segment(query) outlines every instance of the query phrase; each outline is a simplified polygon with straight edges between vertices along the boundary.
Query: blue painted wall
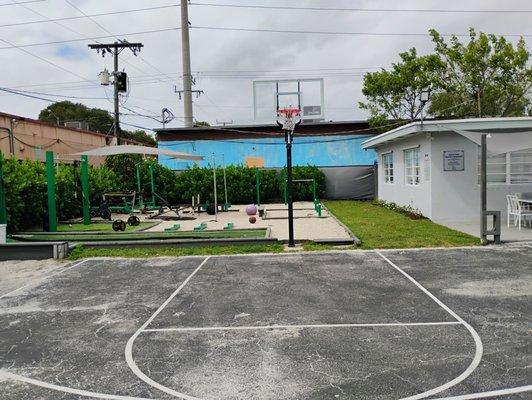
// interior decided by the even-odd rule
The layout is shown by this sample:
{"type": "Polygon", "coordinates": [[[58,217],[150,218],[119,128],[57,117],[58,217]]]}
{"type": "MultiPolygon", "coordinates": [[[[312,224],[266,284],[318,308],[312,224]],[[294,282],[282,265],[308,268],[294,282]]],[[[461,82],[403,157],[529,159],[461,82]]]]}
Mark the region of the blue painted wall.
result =
{"type": "MultiPolygon", "coordinates": [[[[225,140],[218,141],[210,140],[184,141],[162,141],[157,144],[160,148],[201,155],[206,159],[197,163],[201,166],[206,166],[212,163],[212,154],[215,153],[217,165],[224,155],[225,165],[238,164],[245,164],[247,157],[262,157],[264,161],[264,166],[268,168],[283,168],[286,163],[286,149],[283,138],[256,138],[251,139],[225,140]]],[[[372,150],[363,150],[360,144],[370,136],[361,136],[346,135],[342,136],[319,136],[294,138],[293,148],[293,165],[342,166],[372,165],[376,159],[376,153],[372,150]]],[[[193,162],[174,160],[163,156],[159,158],[161,164],[175,170],[182,170],[194,164],[193,162]]]]}

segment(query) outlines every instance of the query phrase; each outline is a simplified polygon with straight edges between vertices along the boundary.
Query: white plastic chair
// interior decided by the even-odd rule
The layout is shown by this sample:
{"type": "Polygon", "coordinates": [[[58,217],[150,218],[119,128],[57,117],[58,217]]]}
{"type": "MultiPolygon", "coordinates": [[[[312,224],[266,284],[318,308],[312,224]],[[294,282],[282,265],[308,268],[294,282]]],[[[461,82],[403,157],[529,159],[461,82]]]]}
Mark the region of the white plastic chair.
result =
{"type": "Polygon", "coordinates": [[[513,217],[514,226],[518,226],[518,229],[521,230],[522,223],[530,222],[532,227],[532,209],[527,208],[521,203],[516,195],[507,195],[507,226],[510,227],[510,217],[513,217]]]}

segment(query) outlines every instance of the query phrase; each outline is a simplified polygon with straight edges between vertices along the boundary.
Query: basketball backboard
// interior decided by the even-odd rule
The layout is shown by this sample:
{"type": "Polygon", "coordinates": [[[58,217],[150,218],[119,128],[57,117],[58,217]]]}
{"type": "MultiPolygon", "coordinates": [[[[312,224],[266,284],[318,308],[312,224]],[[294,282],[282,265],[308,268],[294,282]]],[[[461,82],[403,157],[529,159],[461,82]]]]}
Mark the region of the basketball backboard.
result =
{"type": "Polygon", "coordinates": [[[325,118],[324,111],[324,83],[323,79],[289,79],[285,80],[277,80],[253,81],[254,113],[254,117],[255,121],[265,123],[277,121],[277,110],[280,108],[295,107],[301,109],[301,118],[303,122],[306,120],[322,120],[325,118]]]}

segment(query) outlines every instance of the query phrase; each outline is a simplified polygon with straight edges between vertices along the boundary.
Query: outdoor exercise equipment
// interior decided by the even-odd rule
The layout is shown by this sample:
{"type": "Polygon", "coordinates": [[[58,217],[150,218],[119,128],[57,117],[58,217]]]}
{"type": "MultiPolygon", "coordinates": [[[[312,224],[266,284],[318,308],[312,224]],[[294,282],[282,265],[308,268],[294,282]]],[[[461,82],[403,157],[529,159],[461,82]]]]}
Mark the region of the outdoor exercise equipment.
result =
{"type": "Polygon", "coordinates": [[[257,167],[255,171],[256,179],[256,205],[259,206],[260,206],[260,171],[257,167]]]}
{"type": "Polygon", "coordinates": [[[136,164],[136,175],[137,193],[138,193],[136,205],[138,208],[144,211],[149,210],[160,210],[161,207],[156,204],[155,185],[153,166],[150,163],[147,168],[148,170],[150,185],[151,198],[148,200],[143,191],[142,186],[140,168],[140,164],[136,164]]]}
{"type": "Polygon", "coordinates": [[[111,220],[112,213],[111,212],[107,203],[106,202],[102,202],[99,207],[92,207],[90,210],[90,217],[93,218],[99,217],[106,220],[111,220]]]}
{"type": "Polygon", "coordinates": [[[101,208],[104,203],[111,213],[126,214],[132,214],[134,209],[135,202],[136,196],[136,191],[129,192],[114,192],[104,193],[102,196],[102,203],[101,208]]]}
{"type": "Polygon", "coordinates": [[[128,219],[127,224],[130,226],[139,226],[140,224],[140,220],[137,216],[133,215],[131,215],[128,219]]]}
{"type": "MultiPolygon", "coordinates": [[[[55,167],[55,162],[54,153],[51,151],[46,151],[46,176],[47,180],[46,184],[47,192],[47,196],[48,232],[57,232],[57,223],[56,190],[55,167]]],[[[89,185],[89,177],[88,156],[82,154],[81,159],[81,179],[82,193],[83,225],[90,225],[89,185]]]]}
{"type": "Polygon", "coordinates": [[[115,232],[121,231],[125,231],[126,227],[126,222],[120,219],[118,219],[114,221],[113,220],[112,227],[115,232]]]}
{"type": "MultiPolygon", "coordinates": [[[[317,196],[317,185],[316,181],[313,177],[312,179],[304,179],[292,180],[293,183],[312,183],[312,197],[314,205],[314,209],[318,216],[322,217],[322,207],[321,202],[317,196]]],[[[281,190],[283,194],[284,199],[284,203],[287,204],[288,199],[287,198],[287,180],[282,173],[281,180],[283,184],[281,190]]]]}
{"type": "MultiPolygon", "coordinates": [[[[89,150],[80,153],[76,153],[73,155],[98,156],[106,156],[122,154],[135,154],[159,156],[166,156],[175,159],[188,160],[192,160],[196,161],[203,160],[203,157],[191,154],[173,151],[156,147],[127,145],[118,145],[114,146],[106,146],[89,150]]],[[[152,203],[155,203],[156,197],[160,200],[164,199],[155,192],[155,186],[153,176],[153,169],[150,173],[151,181],[150,181],[152,192],[152,203]]],[[[137,171],[138,182],[137,180],[138,190],[140,185],[140,173],[137,171]]],[[[139,195],[143,194],[139,189],[139,195]]],[[[158,205],[153,205],[158,209],[162,209],[156,206],[158,205]]],[[[176,212],[176,209],[172,208],[172,211],[176,212]]],[[[169,203],[165,201],[165,205],[169,203]]],[[[136,204],[133,201],[133,206],[136,204]]],[[[179,218],[179,213],[177,213],[177,214],[179,218]]]]}

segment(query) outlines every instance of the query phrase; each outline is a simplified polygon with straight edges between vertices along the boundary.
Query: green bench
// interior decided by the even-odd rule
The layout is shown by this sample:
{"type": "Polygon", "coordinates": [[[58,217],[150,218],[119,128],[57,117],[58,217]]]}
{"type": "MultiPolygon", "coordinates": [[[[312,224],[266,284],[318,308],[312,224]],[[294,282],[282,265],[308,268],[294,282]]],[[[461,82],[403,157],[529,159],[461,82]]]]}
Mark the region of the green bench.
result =
{"type": "Polygon", "coordinates": [[[206,229],[207,225],[207,223],[201,223],[201,224],[193,228],[194,231],[202,231],[206,229]]]}
{"type": "Polygon", "coordinates": [[[167,228],[164,229],[164,232],[170,233],[178,231],[180,229],[180,225],[178,224],[176,224],[171,227],[167,228]]]}

